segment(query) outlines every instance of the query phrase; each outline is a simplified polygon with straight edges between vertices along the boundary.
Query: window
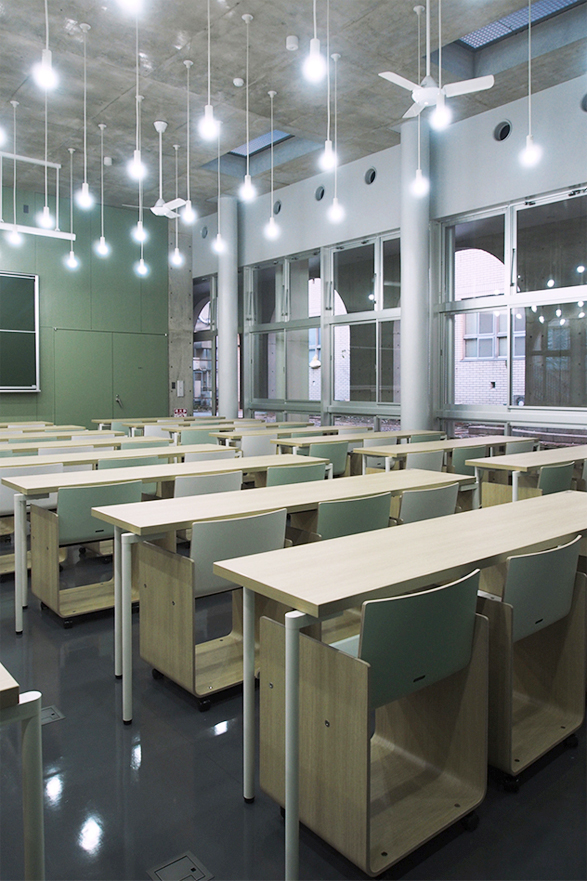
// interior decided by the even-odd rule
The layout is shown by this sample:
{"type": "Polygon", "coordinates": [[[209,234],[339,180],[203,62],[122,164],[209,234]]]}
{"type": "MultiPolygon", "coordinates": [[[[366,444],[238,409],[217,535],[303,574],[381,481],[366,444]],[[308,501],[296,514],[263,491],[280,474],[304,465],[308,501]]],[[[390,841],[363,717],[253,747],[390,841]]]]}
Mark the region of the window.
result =
{"type": "Polygon", "coordinates": [[[585,284],[587,280],[586,270],[587,262],[587,196],[577,196],[560,201],[522,208],[517,213],[517,290],[523,292],[555,289],[585,284]]]}
{"type": "Polygon", "coordinates": [[[400,304],[401,274],[400,269],[400,238],[394,238],[396,239],[384,240],[382,244],[383,264],[383,308],[398,308],[400,304]]]}
{"type": "Polygon", "coordinates": [[[0,273],[0,392],[39,392],[38,322],[38,276],[0,273]]]}
{"type": "Polygon", "coordinates": [[[484,360],[507,357],[507,311],[499,311],[495,312],[473,312],[465,313],[457,318],[457,340],[459,340],[458,328],[464,323],[462,357],[469,359],[472,358],[484,360]]]}
{"type": "Polygon", "coordinates": [[[335,297],[334,314],[338,315],[365,311],[374,309],[376,298],[374,286],[374,243],[363,243],[347,247],[341,247],[333,252],[333,282],[335,295],[338,294],[339,300],[335,297]]]}

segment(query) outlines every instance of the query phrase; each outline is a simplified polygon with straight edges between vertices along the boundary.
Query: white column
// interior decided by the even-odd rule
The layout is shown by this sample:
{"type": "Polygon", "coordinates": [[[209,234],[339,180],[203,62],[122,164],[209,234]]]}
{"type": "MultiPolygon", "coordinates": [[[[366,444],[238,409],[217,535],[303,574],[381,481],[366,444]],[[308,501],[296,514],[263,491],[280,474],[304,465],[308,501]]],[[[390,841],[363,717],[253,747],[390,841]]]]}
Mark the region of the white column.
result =
{"type": "MultiPolygon", "coordinates": [[[[419,196],[413,194],[412,187],[418,165],[418,121],[414,119],[403,123],[401,129],[401,380],[401,421],[403,429],[426,429],[432,427],[430,360],[429,281],[429,195],[419,196]]],[[[424,176],[429,177],[429,144],[427,123],[422,118],[420,137],[421,168],[424,176]]]]}
{"type": "Polygon", "coordinates": [[[221,196],[219,209],[220,223],[219,231],[225,244],[224,250],[218,257],[217,327],[218,363],[218,414],[232,419],[238,415],[238,237],[237,198],[230,196],[221,196]]]}

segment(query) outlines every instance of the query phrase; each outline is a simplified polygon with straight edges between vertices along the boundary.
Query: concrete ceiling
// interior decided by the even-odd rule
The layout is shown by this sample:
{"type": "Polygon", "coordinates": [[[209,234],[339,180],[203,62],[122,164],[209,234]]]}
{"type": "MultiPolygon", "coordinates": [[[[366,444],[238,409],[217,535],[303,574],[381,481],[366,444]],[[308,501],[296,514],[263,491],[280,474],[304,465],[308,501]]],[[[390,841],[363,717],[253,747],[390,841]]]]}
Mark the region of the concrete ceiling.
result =
{"type": "MultiPolygon", "coordinates": [[[[114,0],[49,0],[49,38],[60,86],[48,98],[48,160],[63,164],[61,194],[68,195],[68,147],[75,147],[75,179],[80,184],[83,165],[83,22],[92,26],[87,38],[87,109],[88,179],[95,194],[99,191],[100,161],[98,123],[105,123],[105,153],[112,158],[112,166],[105,168],[105,203],[115,206],[137,204],[137,187],[124,171],[135,145],[135,19],[114,0]]],[[[302,78],[300,68],[312,35],[312,0],[211,0],[211,98],[215,114],[222,122],[221,153],[245,143],[245,89],[233,86],[233,78],[245,76],[246,29],[241,16],[248,12],[255,16],[250,26],[250,138],[270,131],[268,90],[276,89],[274,127],[321,145],[326,135],[326,84],[311,85],[302,78]],[[287,35],[299,36],[299,51],[286,51],[287,35]]],[[[206,0],[144,0],[139,19],[140,80],[143,157],[151,170],[145,185],[145,206],[153,205],[158,195],[157,136],[152,122],[160,118],[169,124],[164,137],[164,193],[166,200],[174,197],[174,143],[180,143],[180,196],[186,196],[186,58],[194,62],[190,75],[191,141],[191,196],[200,215],[215,211],[216,171],[201,168],[215,158],[217,146],[200,140],[195,126],[207,99],[206,0]]],[[[378,71],[390,69],[410,79],[417,79],[417,24],[413,0],[330,0],[330,51],[339,53],[339,150],[342,165],[398,143],[397,127],[411,102],[409,93],[379,78],[378,71]]],[[[12,109],[8,101],[17,99],[17,153],[41,159],[44,155],[44,97],[29,73],[45,44],[44,0],[0,0],[0,119],[10,138],[5,150],[12,149],[12,109]]],[[[534,63],[534,86],[537,91],[583,74],[586,68],[584,34],[576,27],[570,37],[547,39],[534,63]]],[[[457,120],[523,97],[527,91],[527,69],[514,52],[510,68],[503,61],[503,40],[494,89],[450,101],[457,120]]],[[[521,7],[525,0],[444,0],[442,42],[446,44],[521,7]]],[[[289,160],[275,168],[276,189],[317,173],[318,151],[289,160]]],[[[43,189],[42,172],[24,164],[18,170],[19,186],[43,189]]],[[[318,32],[324,50],[326,39],[326,1],[318,0],[318,32]]],[[[551,27],[571,14],[586,16],[587,6],[583,5],[535,27],[551,27]]],[[[235,194],[240,182],[232,176],[222,174],[221,191],[235,194]]],[[[255,179],[259,192],[269,191],[269,172],[255,179]]],[[[432,46],[437,46],[436,3],[432,4],[432,46]]],[[[460,79],[445,69],[444,81],[460,79]]],[[[484,72],[492,65],[485,49],[484,72]]],[[[11,185],[10,172],[5,169],[5,184],[11,185]]]]}

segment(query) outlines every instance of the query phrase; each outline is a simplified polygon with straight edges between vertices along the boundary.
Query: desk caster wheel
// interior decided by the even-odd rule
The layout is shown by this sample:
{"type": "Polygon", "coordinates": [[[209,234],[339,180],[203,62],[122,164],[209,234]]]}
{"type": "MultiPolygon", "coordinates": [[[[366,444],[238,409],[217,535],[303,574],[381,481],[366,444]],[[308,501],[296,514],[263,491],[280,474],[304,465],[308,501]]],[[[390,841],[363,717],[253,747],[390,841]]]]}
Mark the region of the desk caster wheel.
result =
{"type": "Polygon", "coordinates": [[[205,712],[209,710],[211,706],[211,702],[210,699],[204,698],[202,699],[198,699],[198,708],[200,712],[205,712]]]}
{"type": "Polygon", "coordinates": [[[476,811],[474,811],[461,818],[460,822],[464,829],[471,832],[476,830],[479,824],[479,817],[476,811]]]}
{"type": "Polygon", "coordinates": [[[520,782],[519,777],[511,775],[504,775],[503,782],[503,787],[506,792],[513,793],[518,793],[520,786],[520,782]]]}
{"type": "Polygon", "coordinates": [[[153,679],[158,680],[160,680],[164,678],[164,674],[160,671],[154,668],[152,670],[152,675],[153,679]]]}
{"type": "Polygon", "coordinates": [[[565,747],[572,749],[577,748],[579,744],[578,737],[575,733],[565,739],[564,743],[565,747]]]}

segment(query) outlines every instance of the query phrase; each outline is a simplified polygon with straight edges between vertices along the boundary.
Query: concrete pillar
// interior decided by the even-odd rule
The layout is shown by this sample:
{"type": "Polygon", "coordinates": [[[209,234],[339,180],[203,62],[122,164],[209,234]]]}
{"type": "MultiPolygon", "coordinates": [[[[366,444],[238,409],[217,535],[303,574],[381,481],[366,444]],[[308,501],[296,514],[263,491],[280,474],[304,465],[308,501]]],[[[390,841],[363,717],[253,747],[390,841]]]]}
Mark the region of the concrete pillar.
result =
{"type": "Polygon", "coordinates": [[[221,195],[219,209],[219,231],[225,245],[224,250],[218,257],[217,318],[218,380],[218,414],[230,418],[238,416],[238,261],[238,234],[237,201],[235,197],[221,195]]]}
{"type": "MultiPolygon", "coordinates": [[[[178,246],[184,260],[182,266],[178,267],[170,265],[168,275],[168,324],[169,388],[169,416],[177,408],[186,408],[190,416],[193,411],[193,299],[192,276],[192,232],[189,227],[183,232],[180,224],[178,246]],[[183,395],[177,393],[182,391],[181,384],[183,382],[183,395]]],[[[168,229],[168,249],[171,254],[175,247],[175,230],[174,221],[170,219],[168,229]]]]}
{"type": "MultiPolygon", "coordinates": [[[[412,187],[418,165],[418,121],[414,119],[402,124],[401,131],[401,328],[401,417],[402,429],[430,428],[432,424],[430,361],[429,278],[429,195],[419,196],[413,194],[412,187]]],[[[421,119],[421,166],[424,177],[429,178],[429,144],[427,123],[421,119]]]]}

